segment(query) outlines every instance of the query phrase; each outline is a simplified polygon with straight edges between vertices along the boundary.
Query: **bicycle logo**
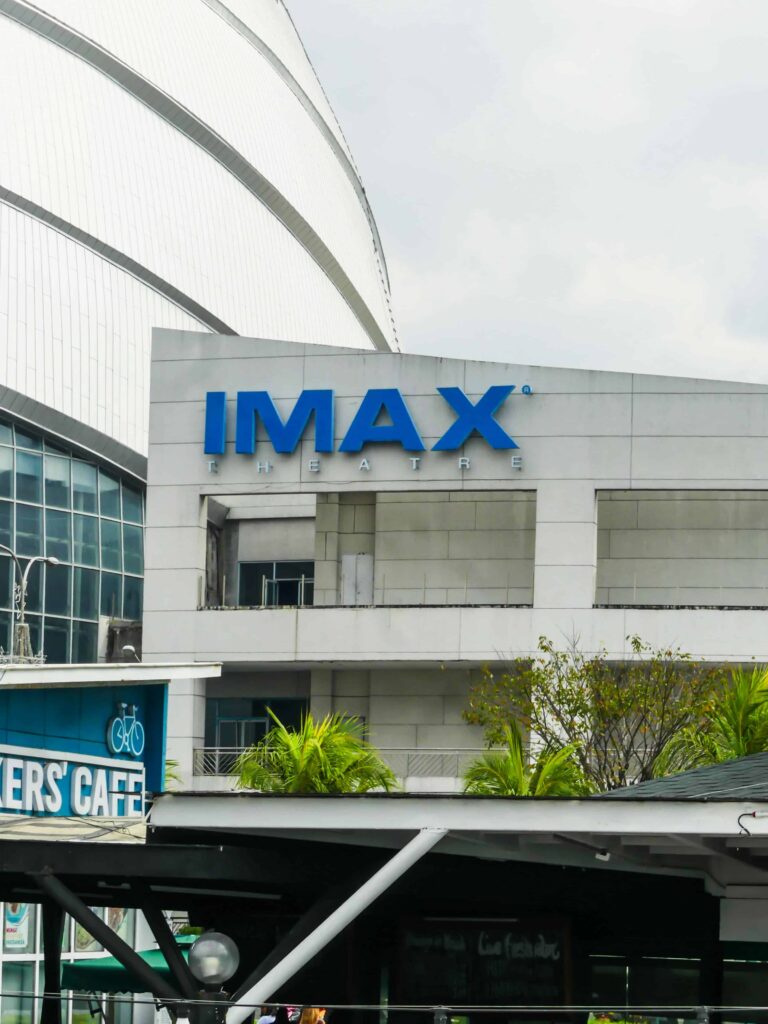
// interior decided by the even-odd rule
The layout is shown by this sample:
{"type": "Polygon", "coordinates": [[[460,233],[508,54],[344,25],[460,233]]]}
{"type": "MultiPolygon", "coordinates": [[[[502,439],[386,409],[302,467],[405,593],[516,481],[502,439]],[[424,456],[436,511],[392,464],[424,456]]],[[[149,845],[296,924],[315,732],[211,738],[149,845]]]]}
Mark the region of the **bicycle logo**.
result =
{"type": "Polygon", "coordinates": [[[136,718],[137,706],[124,703],[117,703],[117,713],[107,724],[107,746],[111,753],[115,754],[128,753],[134,757],[138,757],[144,752],[145,738],[143,725],[136,718]]]}

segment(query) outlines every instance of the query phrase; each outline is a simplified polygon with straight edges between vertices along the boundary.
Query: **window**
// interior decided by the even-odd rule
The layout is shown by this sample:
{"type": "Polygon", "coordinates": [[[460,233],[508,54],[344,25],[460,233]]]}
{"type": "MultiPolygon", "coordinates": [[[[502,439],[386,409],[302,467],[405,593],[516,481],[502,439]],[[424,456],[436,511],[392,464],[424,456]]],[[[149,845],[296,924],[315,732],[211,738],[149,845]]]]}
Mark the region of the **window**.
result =
{"type": "MultiPolygon", "coordinates": [[[[50,662],[93,661],[97,655],[97,616],[139,618],[142,610],[143,569],[143,494],[134,486],[127,486],[116,473],[107,471],[28,431],[4,421],[0,423],[0,542],[18,554],[23,568],[29,557],[43,556],[58,558],[59,566],[44,568],[37,562],[31,567],[26,601],[33,651],[44,649],[50,662]]],[[[11,616],[14,583],[18,572],[0,550],[0,645],[6,653],[12,651],[11,616]]]]}
{"type": "MultiPolygon", "coordinates": [[[[75,923],[75,939],[74,948],[75,952],[93,952],[102,950],[102,946],[82,925],[75,923]]],[[[103,922],[104,918],[104,908],[92,907],[90,908],[103,922]]]]}
{"type": "Polygon", "coordinates": [[[46,657],[46,661],[51,664],[59,664],[66,663],[69,659],[69,635],[70,623],[68,619],[58,619],[51,617],[46,617],[45,621],[44,632],[43,650],[46,657]]]}
{"type": "Polygon", "coordinates": [[[124,484],[122,489],[123,501],[123,518],[127,521],[139,524],[143,524],[143,502],[142,495],[138,492],[124,484]]]}
{"type": "Polygon", "coordinates": [[[45,501],[47,505],[62,508],[70,508],[70,463],[68,459],[45,455],[45,501]]]}
{"type": "Polygon", "coordinates": [[[101,520],[101,563],[103,568],[118,570],[122,569],[121,560],[121,531],[120,524],[107,520],[101,520]]]}
{"type": "Polygon", "coordinates": [[[32,1024],[35,1016],[34,1011],[34,962],[20,962],[6,961],[3,966],[3,990],[2,994],[3,1008],[3,1019],[14,1024],[32,1024]]]}
{"type": "Polygon", "coordinates": [[[74,561],[85,565],[98,566],[99,562],[98,537],[98,520],[94,517],[75,514],[73,518],[74,540],[74,561]]]}
{"type": "Polygon", "coordinates": [[[137,621],[141,619],[142,613],[142,582],[140,578],[126,576],[124,579],[123,598],[123,618],[137,621]]]}
{"type": "Polygon", "coordinates": [[[104,572],[101,577],[101,605],[100,614],[108,616],[112,618],[121,618],[122,612],[121,577],[117,574],[104,572]]]}
{"type": "Polygon", "coordinates": [[[9,448],[0,447],[0,497],[11,498],[13,495],[13,450],[9,448]]]}
{"type": "Polygon", "coordinates": [[[71,557],[70,544],[70,523],[71,517],[68,512],[51,509],[46,509],[45,515],[46,527],[46,555],[56,557],[63,561],[70,561],[71,557]]]}
{"type": "Polygon", "coordinates": [[[11,614],[9,610],[6,612],[0,612],[0,653],[8,653],[11,648],[11,614]]]}
{"type": "Polygon", "coordinates": [[[15,428],[16,446],[20,448],[26,448],[38,451],[42,450],[42,440],[38,437],[21,430],[17,427],[15,428]]]}
{"type": "Polygon", "coordinates": [[[15,568],[10,557],[0,552],[0,607],[10,609],[13,605],[13,580],[15,572],[15,568]]]}
{"type": "Polygon", "coordinates": [[[314,563],[310,561],[276,561],[274,562],[242,562],[239,566],[239,605],[244,606],[296,606],[311,605],[313,601],[314,577],[314,563]]]}
{"type": "Polygon", "coordinates": [[[100,512],[102,516],[114,518],[120,518],[120,482],[104,473],[100,471],[99,476],[100,512]]]}
{"type": "Polygon", "coordinates": [[[69,565],[46,565],[45,610],[47,614],[67,616],[71,614],[70,589],[70,576],[71,570],[69,565]]]}
{"type": "Polygon", "coordinates": [[[217,722],[217,735],[216,746],[230,748],[242,748],[251,746],[263,738],[269,727],[269,720],[265,717],[257,718],[219,718],[217,722]]]}
{"type": "Polygon", "coordinates": [[[42,509],[36,506],[16,504],[16,554],[28,556],[42,554],[42,509]]]}
{"type": "Polygon", "coordinates": [[[94,622],[84,622],[75,620],[72,624],[72,662],[93,662],[97,661],[98,631],[98,625],[94,622]]]}
{"type": "Polygon", "coordinates": [[[95,620],[98,616],[98,574],[95,570],[77,567],[74,571],[73,596],[73,614],[75,618],[95,620]]]}
{"type": "Polygon", "coordinates": [[[72,1003],[72,1024],[100,1024],[101,1020],[100,1003],[99,999],[95,996],[90,998],[81,996],[73,996],[72,1003]]]}
{"type": "Polygon", "coordinates": [[[289,728],[299,727],[302,716],[307,712],[307,701],[299,698],[277,697],[207,697],[205,708],[205,729],[204,734],[206,747],[239,748],[258,742],[273,725],[269,709],[289,728]]]}
{"type": "Polygon", "coordinates": [[[0,543],[10,547],[12,538],[12,530],[13,506],[11,502],[5,501],[0,501],[0,543]]]}
{"type": "MultiPolygon", "coordinates": [[[[106,1024],[131,1024],[133,1017],[133,997],[128,993],[121,993],[113,995],[109,995],[106,1000],[106,1006],[104,1020],[106,1024]]],[[[159,1015],[157,1019],[161,1019],[159,1015]]]]}
{"type": "Polygon", "coordinates": [[[73,461],[73,501],[75,510],[93,513],[97,511],[96,497],[97,493],[97,471],[95,466],[84,462],[73,461]]]}
{"type": "MultiPolygon", "coordinates": [[[[7,953],[30,953],[35,951],[35,914],[36,908],[35,904],[9,902],[5,904],[3,950],[7,953]]],[[[14,986],[8,986],[7,974],[3,981],[4,996],[7,989],[14,986]]],[[[30,991],[32,984],[18,988],[25,988],[30,991]]]]}
{"type": "Polygon", "coordinates": [[[16,461],[16,494],[17,500],[38,503],[42,502],[42,456],[21,452],[17,452],[16,461]]]}
{"type": "Polygon", "coordinates": [[[141,527],[124,524],[123,531],[124,568],[126,572],[138,574],[143,573],[143,533],[141,527]]]}

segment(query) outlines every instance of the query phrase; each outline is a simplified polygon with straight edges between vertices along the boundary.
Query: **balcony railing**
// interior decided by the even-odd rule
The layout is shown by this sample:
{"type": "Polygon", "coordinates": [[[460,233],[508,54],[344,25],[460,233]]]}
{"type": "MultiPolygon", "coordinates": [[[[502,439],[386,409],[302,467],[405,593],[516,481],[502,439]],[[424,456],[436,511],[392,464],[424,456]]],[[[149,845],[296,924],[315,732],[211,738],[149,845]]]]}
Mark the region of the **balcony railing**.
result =
{"type": "MultiPolygon", "coordinates": [[[[457,779],[461,777],[469,763],[486,751],[486,748],[379,748],[379,753],[398,778],[446,778],[457,779]]],[[[242,748],[204,747],[193,750],[193,775],[198,776],[230,776],[234,774],[237,760],[242,752],[242,748]]]]}

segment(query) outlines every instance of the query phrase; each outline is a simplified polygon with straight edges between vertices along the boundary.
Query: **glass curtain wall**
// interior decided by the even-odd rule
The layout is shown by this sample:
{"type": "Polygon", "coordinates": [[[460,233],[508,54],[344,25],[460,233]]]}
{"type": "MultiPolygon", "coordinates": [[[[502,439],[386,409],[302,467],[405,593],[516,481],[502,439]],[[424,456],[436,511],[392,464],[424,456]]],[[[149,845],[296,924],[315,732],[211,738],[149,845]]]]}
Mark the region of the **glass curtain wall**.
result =
{"type": "MultiPolygon", "coordinates": [[[[141,490],[111,472],[51,444],[30,431],[0,420],[0,543],[16,552],[24,568],[29,557],[54,555],[61,564],[53,566],[35,562],[30,572],[27,596],[27,613],[33,650],[43,652],[48,663],[89,662],[97,659],[98,620],[100,615],[131,620],[142,618],[144,504],[141,490]]],[[[11,649],[14,572],[13,560],[0,549],[0,646],[6,654],[11,649]]]]}

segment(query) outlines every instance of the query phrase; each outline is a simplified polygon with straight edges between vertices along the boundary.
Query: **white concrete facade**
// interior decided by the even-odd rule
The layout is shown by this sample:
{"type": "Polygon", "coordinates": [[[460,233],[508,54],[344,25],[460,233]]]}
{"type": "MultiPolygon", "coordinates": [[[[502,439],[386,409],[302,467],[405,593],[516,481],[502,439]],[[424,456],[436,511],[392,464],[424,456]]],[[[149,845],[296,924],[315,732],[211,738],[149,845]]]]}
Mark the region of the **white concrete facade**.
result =
{"type": "Polygon", "coordinates": [[[178,713],[191,727],[174,754],[190,769],[193,749],[211,745],[204,704],[234,675],[242,694],[267,704],[289,694],[318,710],[347,710],[364,716],[375,742],[390,750],[444,752],[477,747],[482,738],[461,719],[467,688],[479,667],[534,652],[540,635],[563,641],[577,636],[583,648],[625,657],[633,633],[655,646],[678,646],[695,657],[721,661],[768,661],[768,589],[761,571],[768,548],[768,388],[756,385],[517,366],[209,337],[163,330],[155,332],[151,407],[144,651],[151,659],[222,661],[225,678],[178,697],[178,713]],[[315,452],[312,421],[292,454],[277,452],[260,427],[253,456],[233,451],[236,391],[267,389],[285,422],[303,389],[333,389],[335,405],[334,452],[315,452]],[[425,444],[422,452],[405,451],[399,443],[371,443],[355,454],[337,450],[365,394],[371,388],[398,388],[425,444]],[[492,385],[516,385],[494,418],[519,447],[496,450],[477,433],[454,451],[430,450],[457,416],[435,388],[459,387],[474,405],[492,385]],[[233,582],[244,563],[273,559],[311,563],[315,593],[305,603],[255,600],[233,582]],[[203,452],[206,391],[225,391],[228,399],[226,452],[214,455],[203,452]],[[218,572],[229,575],[223,590],[209,592],[212,520],[221,529],[218,572]]]}
{"type": "Polygon", "coordinates": [[[396,348],[384,259],[370,208],[346,143],[283,3],[267,0],[225,4],[215,0],[84,0],[75,4],[60,0],[0,0],[0,407],[98,452],[107,439],[134,453],[146,454],[151,327],[159,326],[383,349],[396,348]]]}

